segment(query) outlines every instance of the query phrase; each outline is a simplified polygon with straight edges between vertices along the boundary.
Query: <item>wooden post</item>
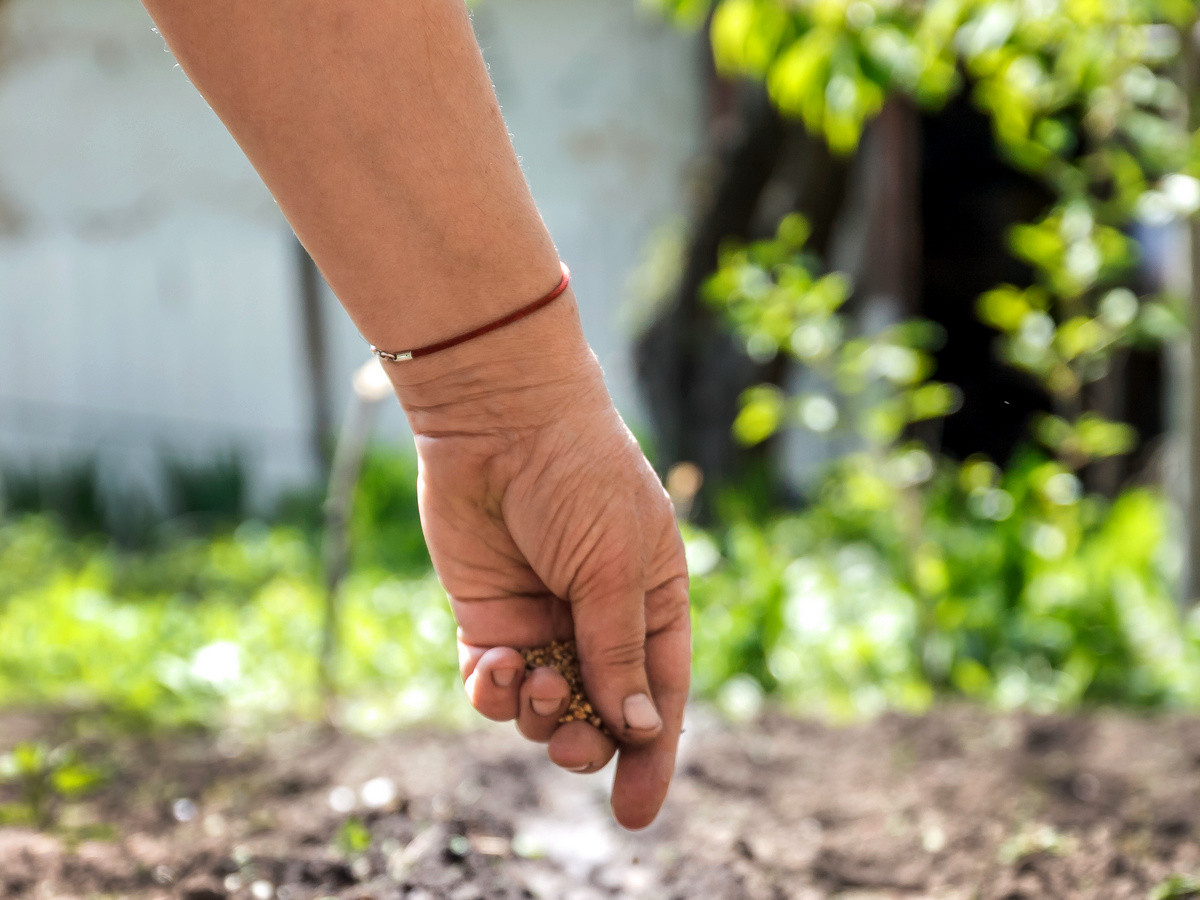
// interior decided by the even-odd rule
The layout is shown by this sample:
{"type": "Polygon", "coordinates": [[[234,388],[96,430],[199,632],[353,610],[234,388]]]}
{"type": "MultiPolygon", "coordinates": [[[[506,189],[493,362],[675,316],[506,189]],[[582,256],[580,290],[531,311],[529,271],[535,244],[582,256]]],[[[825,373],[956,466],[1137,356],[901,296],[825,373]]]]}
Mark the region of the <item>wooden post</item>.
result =
{"type": "Polygon", "coordinates": [[[322,308],[323,277],[305,248],[295,239],[296,260],[299,278],[299,296],[301,307],[307,378],[312,409],[311,430],[312,453],[323,479],[329,475],[331,463],[330,453],[333,430],[333,415],[328,386],[329,368],[327,330],[322,308]]]}
{"type": "MultiPolygon", "coordinates": [[[[1200,595],[1200,274],[1200,221],[1194,216],[1187,222],[1190,255],[1188,265],[1189,289],[1189,336],[1187,462],[1188,477],[1186,565],[1183,597],[1186,605],[1191,606],[1200,595]]],[[[1200,127],[1200,54],[1197,47],[1195,23],[1181,32],[1182,77],[1187,106],[1186,123],[1189,133],[1200,127]]]]}
{"type": "Polygon", "coordinates": [[[325,604],[318,660],[318,681],[326,724],[333,724],[337,687],[335,668],[340,639],[340,587],[349,566],[350,556],[349,530],[354,494],[382,400],[392,395],[391,386],[378,360],[372,359],[355,373],[353,381],[354,399],[340,433],[333,456],[326,500],[324,505],[323,556],[325,604]]]}

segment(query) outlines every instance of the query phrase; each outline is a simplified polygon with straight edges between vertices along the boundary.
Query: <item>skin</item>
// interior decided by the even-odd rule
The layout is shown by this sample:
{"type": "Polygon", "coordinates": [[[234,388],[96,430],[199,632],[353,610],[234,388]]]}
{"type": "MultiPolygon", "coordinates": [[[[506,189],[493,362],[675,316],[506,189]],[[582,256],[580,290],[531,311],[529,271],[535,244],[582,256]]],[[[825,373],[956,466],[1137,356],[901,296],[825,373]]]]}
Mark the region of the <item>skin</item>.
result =
{"type": "MultiPolygon", "coordinates": [[[[431,557],[457,617],[460,666],[469,700],[492,720],[513,720],[528,739],[547,743],[551,760],[573,771],[595,772],[618,753],[612,796],[613,813],[625,827],[641,828],[656,818],[671,779],[689,681],[690,647],[686,566],[669,499],[611,402],[598,364],[583,335],[572,289],[547,308],[504,329],[427,358],[388,365],[389,375],[416,435],[421,520],[431,557]],[[588,695],[618,744],[587,723],[556,724],[568,698],[565,680],[547,667],[526,675],[517,648],[575,637],[588,695]],[[652,698],[638,718],[628,698],[652,698]]],[[[558,255],[523,179],[462,0],[143,0],[179,63],[241,145],[356,324],[371,343],[394,350],[420,346],[489,322],[549,291],[559,280],[558,255]]]]}

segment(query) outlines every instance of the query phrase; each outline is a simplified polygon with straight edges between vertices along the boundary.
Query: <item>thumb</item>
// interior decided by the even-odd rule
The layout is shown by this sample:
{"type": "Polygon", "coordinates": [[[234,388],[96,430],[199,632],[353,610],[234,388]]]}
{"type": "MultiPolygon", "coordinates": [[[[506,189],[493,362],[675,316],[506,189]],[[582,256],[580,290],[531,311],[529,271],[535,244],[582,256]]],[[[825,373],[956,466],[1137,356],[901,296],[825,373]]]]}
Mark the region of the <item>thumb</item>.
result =
{"type": "Polygon", "coordinates": [[[630,744],[642,744],[654,739],[662,731],[662,722],[652,697],[645,669],[645,595],[640,582],[632,583],[627,579],[620,583],[599,579],[571,598],[575,636],[583,679],[588,696],[599,715],[619,742],[630,744]]]}

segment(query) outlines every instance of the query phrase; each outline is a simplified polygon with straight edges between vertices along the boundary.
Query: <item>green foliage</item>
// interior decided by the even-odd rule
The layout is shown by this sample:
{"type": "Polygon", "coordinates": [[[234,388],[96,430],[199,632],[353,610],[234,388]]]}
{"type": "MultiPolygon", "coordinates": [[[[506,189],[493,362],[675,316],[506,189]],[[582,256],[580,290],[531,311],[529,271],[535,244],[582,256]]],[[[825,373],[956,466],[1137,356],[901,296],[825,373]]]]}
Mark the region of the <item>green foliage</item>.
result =
{"type": "Polygon", "coordinates": [[[782,352],[823,388],[794,398],[771,384],[748,389],[733,430],[742,441],[756,443],[789,426],[838,437],[852,449],[825,472],[806,511],[764,522],[738,521],[718,536],[690,533],[688,544],[694,570],[699,686],[734,711],[749,709],[765,694],[844,714],[870,712],[886,706],[921,707],[939,694],[956,693],[993,703],[1048,708],[1112,702],[1154,706],[1200,702],[1200,620],[1182,621],[1174,600],[1175,567],[1168,555],[1171,509],[1156,492],[1131,488],[1113,501],[1087,494],[1077,473],[1095,460],[1128,452],[1138,440],[1134,430],[1085,408],[1082,387],[1107,373],[1114,349],[1178,337],[1178,329],[1141,325],[1171,309],[1164,301],[1140,299],[1120,284],[1135,255],[1129,240],[1118,229],[1098,223],[1092,206],[1072,202],[1013,232],[1013,250],[1038,273],[1033,287],[1000,286],[979,300],[980,316],[1003,334],[1000,357],[1042,381],[1063,412],[1036,420],[1032,434],[1052,455],[1028,449],[1003,472],[985,458],[954,462],[915,438],[914,424],[952,414],[958,403],[957,389],[931,379],[939,329],[923,320],[905,320],[866,334],[845,310],[851,289],[839,273],[817,276],[819,263],[803,250],[808,228],[796,215],[785,219],[772,239],[723,248],[719,268],[706,285],[708,299],[722,309],[751,357],[765,361],[782,352]]]}
{"type": "MultiPolygon", "coordinates": [[[[1193,0],[934,0],[920,4],[882,0],[717,0],[710,29],[714,56],[721,72],[760,78],[779,111],[800,119],[836,152],[854,151],[866,124],[890,97],[906,97],[932,110],[969,86],[977,106],[990,117],[997,145],[1013,164],[1042,181],[1058,199],[1042,219],[1012,229],[1011,250],[1037,273],[1033,286],[998,285],[979,300],[980,318],[998,330],[1000,359],[1038,379],[1060,407],[1059,416],[1039,425],[1039,438],[1075,467],[1129,449],[1135,436],[1081,408],[1082,388],[1108,373],[1115,350],[1178,338],[1183,324],[1171,298],[1135,295],[1127,286],[1138,252],[1126,232],[1134,218],[1160,224],[1200,209],[1200,158],[1194,138],[1182,125],[1188,100],[1175,83],[1182,31],[1198,20],[1193,0]]],[[[755,358],[787,350],[804,366],[820,372],[843,397],[786,399],[763,389],[749,393],[736,432],[752,444],[810,413],[818,423],[831,423],[831,402],[842,419],[849,396],[873,395],[868,381],[883,362],[914,381],[908,395],[895,383],[858,415],[854,430],[869,440],[887,444],[920,417],[937,418],[953,409],[953,389],[929,383],[922,348],[898,342],[846,338],[846,320],[838,311],[850,292],[841,274],[815,275],[820,263],[802,256],[806,227],[793,219],[782,222],[776,240],[727,252],[710,288],[755,358]],[[857,359],[863,378],[847,391],[845,377],[857,359]]],[[[658,0],[659,9],[682,20],[689,3],[658,0]]]]}
{"type": "MultiPolygon", "coordinates": [[[[913,437],[913,424],[951,414],[959,401],[955,388],[930,379],[940,334],[931,323],[908,319],[864,335],[845,309],[849,290],[840,274],[817,277],[802,245],[808,230],[795,216],[784,219],[775,238],[725,250],[706,293],[725,313],[752,356],[787,355],[814,376],[824,390],[793,397],[768,384],[747,390],[734,430],[751,444],[791,426],[840,437],[852,448],[824,473],[806,510],[761,523],[745,518],[717,536],[691,533],[687,540],[694,570],[698,687],[736,709],[767,693],[843,714],[869,712],[886,706],[921,707],[940,694],[955,693],[998,704],[1051,708],[1103,702],[1156,705],[1200,702],[1200,621],[1182,623],[1173,596],[1174,567],[1167,551],[1172,511],[1156,492],[1133,488],[1112,502],[1086,493],[1077,471],[1093,460],[1129,451],[1137,438],[1132,429],[1091,412],[1043,416],[1033,433],[1052,455],[1030,449],[1003,471],[984,458],[953,462],[913,437]]],[[[981,313],[991,324],[1014,335],[1013,364],[1043,377],[1061,399],[1077,406],[1081,386],[1102,368],[1136,316],[1137,298],[1106,294],[1094,325],[1102,337],[1084,340],[1074,319],[1057,326],[1049,313],[1062,287],[1046,284],[1023,290],[1001,287],[981,299],[981,313]],[[1020,349],[1032,316],[1045,328],[1038,359],[1020,349]]],[[[1062,223],[1052,218],[1019,234],[1022,252],[1049,272],[1064,256],[1062,223]]],[[[1079,225],[1067,230],[1076,235],[1108,234],[1098,242],[1120,249],[1125,238],[1079,225]]],[[[1117,269],[1128,253],[1114,248],[1117,269]]]]}
{"type": "Polygon", "coordinates": [[[107,533],[128,547],[145,546],[162,537],[164,531],[201,530],[233,525],[247,513],[244,465],[234,453],[224,453],[209,461],[187,462],[167,456],[160,461],[157,472],[162,497],[154,501],[145,486],[130,482],[118,485],[106,484],[96,458],[85,458],[56,462],[40,462],[24,467],[8,467],[0,475],[0,513],[7,516],[29,513],[52,513],[76,534],[107,533]]]}
{"type": "Polygon", "coordinates": [[[65,745],[51,748],[44,744],[24,742],[19,744],[0,758],[0,784],[16,787],[18,798],[16,802],[0,806],[0,825],[30,825],[42,828],[51,827],[63,804],[81,798],[104,784],[109,776],[103,769],[86,763],[75,749],[65,745]]]}
{"type": "MultiPolygon", "coordinates": [[[[1169,299],[1137,296],[1126,287],[1137,249],[1124,232],[1135,217],[1158,223],[1194,213],[1200,205],[1199,163],[1192,138],[1181,125],[1187,100],[1172,80],[1178,60],[1181,30],[1196,22],[1197,9],[1191,0],[1055,0],[1034,4],[1008,0],[936,0],[924,3],[871,0],[718,0],[710,27],[714,56],[721,72],[761,78],[778,110],[801,119],[837,152],[855,150],[865,125],[890,96],[905,96],[933,109],[970,84],[976,104],[990,117],[998,146],[1013,164],[1042,180],[1059,200],[1041,220],[1012,229],[1012,251],[1037,272],[1033,287],[999,286],[980,298],[980,318],[1000,331],[1000,358],[1038,379],[1064,408],[1074,409],[1083,386],[1107,374],[1115,349],[1178,337],[1182,327],[1169,299]]],[[[852,364],[853,342],[841,343],[846,321],[836,312],[850,292],[841,274],[812,275],[820,266],[800,256],[807,228],[793,219],[782,222],[776,240],[726,254],[710,291],[728,310],[752,357],[768,356],[790,346],[798,362],[831,378],[852,364]]],[[[920,385],[908,399],[893,391],[889,403],[877,403],[856,430],[885,443],[925,410],[935,418],[953,406],[950,388],[920,385]]],[[[783,398],[761,391],[750,394],[737,429],[740,438],[756,443],[797,417],[783,398]]],[[[1095,419],[1070,426],[1055,444],[1078,465],[1126,446],[1130,437],[1108,433],[1093,454],[1079,430],[1100,434],[1095,419]]],[[[882,359],[923,382],[920,348],[860,346],[866,373],[882,359]]],[[[830,421],[827,403],[799,400],[821,423],[830,421]]],[[[661,10],[681,18],[688,5],[678,0],[659,0],[661,10]]]]}
{"type": "Polygon", "coordinates": [[[842,461],[810,508],[766,523],[738,522],[719,537],[689,529],[686,540],[694,581],[697,690],[720,699],[734,683],[740,699],[749,685],[760,695],[775,694],[790,703],[840,714],[866,714],[888,706],[921,708],[939,694],[954,693],[1007,707],[1025,705],[1047,710],[1101,702],[1156,706],[1200,702],[1200,617],[1182,623],[1173,597],[1171,560],[1163,558],[1164,537],[1172,519],[1166,504],[1149,490],[1130,491],[1112,503],[1082,493],[1077,477],[1061,464],[1030,452],[1006,474],[980,458],[957,468],[944,464],[932,477],[916,529],[903,454],[921,450],[898,450],[888,479],[852,456],[842,461]]]}
{"type": "Polygon", "coordinates": [[[1000,862],[1009,865],[1037,855],[1067,856],[1076,851],[1078,847],[1078,840],[1070,835],[1065,835],[1052,826],[1044,824],[1026,826],[1012,836],[1000,847],[997,855],[1000,862]]]}
{"type": "Polygon", "coordinates": [[[359,564],[378,567],[396,572],[416,574],[428,571],[430,562],[420,528],[416,487],[417,479],[415,459],[409,454],[372,450],[365,461],[355,495],[350,537],[359,564]]]}
{"type": "MultiPolygon", "coordinates": [[[[315,663],[323,590],[315,540],[293,529],[248,522],[229,533],[184,539],[160,549],[121,550],[98,538],[74,540],[48,517],[31,517],[0,526],[0,706],[53,704],[98,709],[139,725],[168,725],[229,719],[249,723],[280,715],[316,713],[315,663]]],[[[355,567],[345,582],[341,679],[351,697],[345,712],[351,725],[366,727],[433,716],[457,680],[451,616],[436,580],[426,572],[406,577],[366,563],[355,567]]]]}
{"type": "MultiPolygon", "coordinates": [[[[1113,180],[1112,204],[1129,203],[1139,191],[1142,179],[1176,168],[1189,146],[1184,134],[1166,123],[1182,102],[1165,66],[1179,50],[1177,36],[1154,25],[1184,26],[1196,18],[1191,0],[1051,0],[1037,5],[1010,0],[933,0],[921,4],[890,0],[718,0],[710,31],[717,66],[725,74],[744,74],[763,79],[777,108],[804,121],[812,132],[823,135],[834,150],[847,152],[855,148],[864,126],[890,95],[904,95],[929,108],[937,108],[964,87],[964,73],[972,86],[975,102],[991,116],[999,145],[1017,165],[1042,173],[1062,186],[1108,175],[1113,180]]],[[[681,21],[696,21],[692,0],[657,0],[656,6],[681,21]]]]}
{"type": "MultiPolygon", "coordinates": [[[[1200,702],[1200,621],[1183,621],[1174,603],[1173,513],[1157,492],[1132,488],[1111,501],[1087,494],[1080,476],[1094,460],[1129,452],[1139,439],[1133,429],[1088,407],[1087,385],[1109,374],[1115,353],[1177,339],[1184,333],[1178,299],[1132,292],[1138,248],[1128,235],[1135,219],[1157,225],[1194,214],[1200,206],[1200,146],[1183,126],[1186,99],[1174,82],[1181,38],[1198,17],[1192,0],[929,0],[717,0],[710,29],[718,69],[761,79],[774,105],[842,153],[854,151],[868,121],[894,96],[934,110],[964,89],[990,118],[998,150],[1015,166],[1041,181],[1056,199],[1044,216],[1011,230],[1010,249],[1034,274],[1031,286],[999,285],[979,298],[978,317],[998,332],[998,358],[1040,382],[1054,402],[1053,412],[1033,422],[1029,449],[1002,472],[988,460],[951,461],[915,437],[932,433],[913,425],[953,413],[958,392],[932,378],[938,330],[924,321],[902,321],[868,335],[846,311],[852,288],[804,250],[808,227],[792,215],[770,240],[725,248],[707,291],[756,360],[786,354],[819,389],[796,397],[768,384],[747,390],[733,431],[745,443],[757,443],[788,427],[806,427],[851,448],[822,478],[803,513],[736,522],[717,535],[688,534],[689,553],[706,574],[694,581],[701,688],[743,708],[764,691],[844,712],[919,705],[948,690],[998,703],[1049,707],[1088,702],[1164,704],[1200,702]]],[[[657,7],[678,18],[685,2],[660,0],[657,7]]]]}
{"type": "MultiPolygon", "coordinates": [[[[1164,534],[1173,528],[1167,506],[1150,491],[1134,491],[1111,503],[1085,494],[1069,465],[1031,452],[1006,474],[984,459],[953,466],[913,441],[869,446],[844,458],[805,511],[772,519],[736,519],[718,534],[687,529],[686,542],[693,579],[696,693],[742,711],[770,693],[787,702],[849,715],[892,706],[916,708],[949,691],[1004,705],[1067,706],[1087,701],[1166,705],[1200,700],[1200,621],[1181,623],[1171,597],[1172,560],[1164,558],[1164,534]]],[[[316,538],[293,527],[247,522],[233,530],[140,550],[121,550],[100,537],[74,539],[48,516],[30,516],[0,526],[0,704],[67,705],[105,713],[136,726],[229,721],[254,724],[318,712],[314,661],[320,629],[322,586],[316,538]]],[[[405,534],[372,526],[371,515],[391,515],[391,501],[361,504],[356,560],[345,583],[341,683],[347,723],[367,730],[431,716],[468,716],[454,660],[454,627],[442,591],[427,569],[397,572],[383,544],[415,545],[421,538],[411,511],[405,534]]],[[[372,486],[398,503],[411,481],[413,463],[374,458],[372,486]],[[385,471],[401,482],[387,488],[385,471]]]]}
{"type": "Polygon", "coordinates": [[[108,500],[99,489],[98,465],[95,459],[82,459],[56,465],[44,464],[22,468],[13,467],[5,470],[0,481],[0,507],[6,515],[45,511],[54,513],[81,531],[104,531],[113,528],[115,516],[108,500]]]}
{"type": "Polygon", "coordinates": [[[233,454],[224,454],[202,464],[186,463],[167,458],[163,465],[169,508],[174,515],[187,515],[203,517],[215,522],[226,524],[240,520],[247,513],[246,477],[240,458],[233,454]]]}
{"type": "Polygon", "coordinates": [[[1070,404],[1086,384],[1108,375],[1114,352],[1132,346],[1145,346],[1183,336],[1183,320],[1167,298],[1139,297],[1123,285],[1137,253],[1131,241],[1115,228],[1098,224],[1089,205],[1078,201],[1065,209],[1055,209],[1038,223],[1014,227],[1010,240],[1015,254],[1030,265],[1037,276],[1037,283],[1027,289],[1003,284],[982,295],[978,305],[979,319],[1000,332],[999,355],[1006,362],[1038,379],[1057,400],[1070,404]]]}
{"type": "MultiPolygon", "coordinates": [[[[280,716],[318,713],[317,660],[325,587],[320,558],[320,494],[297,495],[287,502],[285,525],[248,520],[239,524],[218,513],[222,502],[241,491],[189,489],[196,497],[188,527],[160,528],[154,539],[132,546],[117,545],[101,530],[102,524],[49,513],[0,520],[0,706],[52,704],[98,711],[136,726],[232,721],[251,724],[280,716]],[[210,516],[198,509],[205,497],[210,516]]],[[[337,678],[347,697],[343,712],[349,725],[367,729],[434,716],[451,719],[465,713],[465,704],[442,706],[446,699],[461,700],[454,654],[454,625],[443,594],[430,570],[416,507],[416,467],[411,455],[372,450],[365,463],[352,514],[352,566],[342,587],[342,650],[337,678]]],[[[175,484],[233,486],[242,480],[227,463],[175,477],[175,484]]]]}
{"type": "Polygon", "coordinates": [[[1183,874],[1177,874],[1171,876],[1158,885],[1150,892],[1148,900],[1194,900],[1200,896],[1200,877],[1183,874]]]}
{"type": "Polygon", "coordinates": [[[765,362],[781,352],[801,364],[825,386],[825,390],[790,398],[770,384],[753,387],[744,394],[733,431],[741,441],[752,445],[768,438],[784,426],[800,426],[822,434],[842,433],[883,448],[894,441],[912,424],[949,415],[960,401],[955,388],[929,379],[933,369],[932,351],[941,343],[940,329],[932,323],[912,319],[870,334],[854,334],[854,319],[843,311],[851,290],[841,272],[818,277],[811,274],[813,262],[802,253],[809,227],[798,214],[781,221],[775,238],[722,250],[720,268],[705,285],[707,298],[725,312],[751,357],[765,362]]]}
{"type": "Polygon", "coordinates": [[[352,816],[346,820],[339,829],[335,838],[335,847],[344,857],[355,857],[366,853],[370,848],[372,841],[372,836],[368,827],[360,818],[352,816]]]}

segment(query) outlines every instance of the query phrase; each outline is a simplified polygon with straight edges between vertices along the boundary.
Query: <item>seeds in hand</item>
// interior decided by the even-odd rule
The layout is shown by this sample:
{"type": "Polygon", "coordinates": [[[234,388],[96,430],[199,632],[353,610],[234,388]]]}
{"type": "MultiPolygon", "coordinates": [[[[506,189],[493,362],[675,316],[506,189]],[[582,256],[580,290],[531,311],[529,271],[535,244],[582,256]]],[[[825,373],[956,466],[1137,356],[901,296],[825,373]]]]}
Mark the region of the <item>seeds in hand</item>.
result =
{"type": "Polygon", "coordinates": [[[586,721],[608,736],[612,736],[584,692],[582,677],[575,641],[554,641],[542,647],[520,650],[527,672],[543,666],[555,669],[567,681],[570,691],[569,705],[558,720],[560,724],[575,721],[586,721]]]}

